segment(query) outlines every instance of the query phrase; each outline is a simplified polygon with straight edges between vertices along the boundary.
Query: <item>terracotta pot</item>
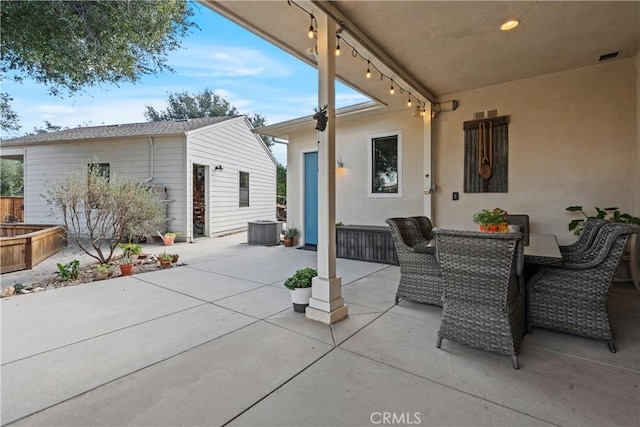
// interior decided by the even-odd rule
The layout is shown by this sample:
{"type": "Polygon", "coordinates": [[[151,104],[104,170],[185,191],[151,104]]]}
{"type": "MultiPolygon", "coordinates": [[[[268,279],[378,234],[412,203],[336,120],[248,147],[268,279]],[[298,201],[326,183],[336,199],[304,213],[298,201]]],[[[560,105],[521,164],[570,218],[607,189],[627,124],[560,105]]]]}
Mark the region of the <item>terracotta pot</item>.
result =
{"type": "Polygon", "coordinates": [[[121,272],[122,276],[126,276],[131,275],[133,274],[134,266],[133,264],[121,264],[119,265],[121,272]]]}
{"type": "Polygon", "coordinates": [[[160,260],[160,264],[163,269],[169,268],[171,264],[171,260],[160,260]]]}
{"type": "Polygon", "coordinates": [[[165,246],[169,246],[174,244],[175,238],[175,236],[163,236],[163,242],[165,246]]]}
{"type": "Polygon", "coordinates": [[[292,247],[293,245],[294,239],[289,237],[284,237],[283,242],[285,247],[292,247]]]}

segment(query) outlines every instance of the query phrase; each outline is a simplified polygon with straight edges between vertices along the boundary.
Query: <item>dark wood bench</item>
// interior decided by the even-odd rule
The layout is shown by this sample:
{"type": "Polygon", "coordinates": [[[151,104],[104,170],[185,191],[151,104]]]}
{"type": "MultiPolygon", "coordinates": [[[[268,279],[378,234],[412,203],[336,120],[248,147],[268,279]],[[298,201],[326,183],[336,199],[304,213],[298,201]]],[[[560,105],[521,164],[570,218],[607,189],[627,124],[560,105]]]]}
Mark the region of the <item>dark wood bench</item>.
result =
{"type": "Polygon", "coordinates": [[[336,243],[337,257],[365,261],[399,265],[397,256],[390,230],[388,226],[350,225],[336,227],[336,243]]]}

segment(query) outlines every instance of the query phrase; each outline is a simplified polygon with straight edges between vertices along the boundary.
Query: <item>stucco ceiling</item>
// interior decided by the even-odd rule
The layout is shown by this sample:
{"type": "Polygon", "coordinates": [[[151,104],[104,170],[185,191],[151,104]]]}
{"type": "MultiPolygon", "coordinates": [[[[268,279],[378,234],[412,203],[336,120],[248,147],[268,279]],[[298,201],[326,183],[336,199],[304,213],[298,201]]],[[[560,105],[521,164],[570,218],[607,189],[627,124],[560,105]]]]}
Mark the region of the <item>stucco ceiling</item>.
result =
{"type": "MultiPolygon", "coordinates": [[[[407,86],[424,87],[423,93],[443,97],[461,91],[598,64],[601,55],[619,51],[619,57],[611,61],[637,56],[640,46],[640,1],[497,1],[493,2],[479,1],[347,1],[317,2],[300,0],[295,2],[316,15],[323,9],[340,16],[346,24],[345,39],[356,46],[357,50],[407,86]],[[520,26],[509,32],[499,31],[499,25],[509,18],[521,20],[520,26]],[[362,35],[386,57],[381,60],[363,47],[362,35]],[[403,71],[409,78],[402,79],[403,71]]],[[[315,43],[307,37],[310,17],[286,0],[276,1],[203,1],[207,5],[307,62],[314,64],[315,60],[305,52],[315,43]]],[[[337,60],[336,71],[340,80],[374,99],[390,105],[406,105],[406,97],[389,95],[389,86],[375,78],[365,79],[366,62],[349,54],[350,49],[343,45],[343,54],[337,60]]]]}

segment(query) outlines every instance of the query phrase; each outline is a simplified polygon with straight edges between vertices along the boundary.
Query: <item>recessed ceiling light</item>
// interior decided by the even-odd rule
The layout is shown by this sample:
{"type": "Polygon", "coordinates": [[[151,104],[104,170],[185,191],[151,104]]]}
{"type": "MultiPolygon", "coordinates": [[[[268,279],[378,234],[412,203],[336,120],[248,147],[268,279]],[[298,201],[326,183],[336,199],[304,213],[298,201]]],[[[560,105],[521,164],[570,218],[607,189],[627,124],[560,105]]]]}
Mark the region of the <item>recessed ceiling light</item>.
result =
{"type": "Polygon", "coordinates": [[[512,19],[503,23],[500,27],[501,30],[506,31],[511,30],[517,27],[520,23],[520,21],[516,19],[512,19]]]}

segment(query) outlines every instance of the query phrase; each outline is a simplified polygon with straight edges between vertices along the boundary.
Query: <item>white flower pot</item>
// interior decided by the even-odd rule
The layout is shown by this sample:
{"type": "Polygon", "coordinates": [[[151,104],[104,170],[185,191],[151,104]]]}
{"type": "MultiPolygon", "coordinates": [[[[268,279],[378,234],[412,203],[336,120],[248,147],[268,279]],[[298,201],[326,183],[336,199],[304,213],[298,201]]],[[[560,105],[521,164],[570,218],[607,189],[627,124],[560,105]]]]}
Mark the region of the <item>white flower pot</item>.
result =
{"type": "Polygon", "coordinates": [[[293,305],[294,312],[304,313],[306,308],[309,304],[309,300],[311,297],[312,291],[312,287],[306,288],[296,288],[290,291],[293,305]]]}

